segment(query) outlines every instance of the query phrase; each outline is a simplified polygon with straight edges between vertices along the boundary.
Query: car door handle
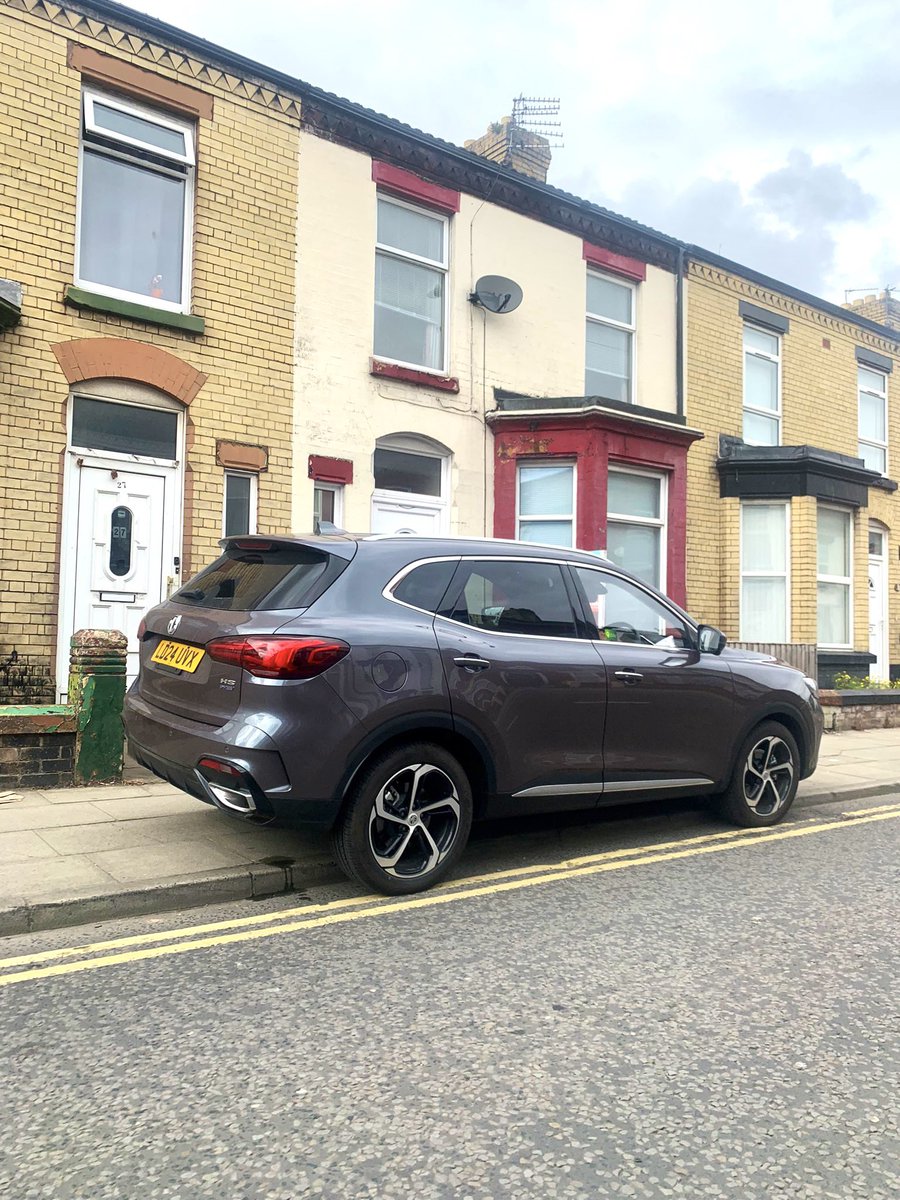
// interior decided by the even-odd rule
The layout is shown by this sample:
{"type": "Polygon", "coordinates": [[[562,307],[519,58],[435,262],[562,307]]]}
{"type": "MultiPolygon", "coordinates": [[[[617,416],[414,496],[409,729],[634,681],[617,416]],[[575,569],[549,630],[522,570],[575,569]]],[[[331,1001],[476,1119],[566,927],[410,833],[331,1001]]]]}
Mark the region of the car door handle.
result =
{"type": "Polygon", "coordinates": [[[474,655],[466,655],[454,658],[454,663],[464,669],[471,672],[475,672],[487,669],[492,665],[489,661],[474,655]]]}
{"type": "Polygon", "coordinates": [[[615,671],[615,677],[622,680],[628,686],[632,686],[643,680],[643,674],[633,671],[625,670],[615,671]]]}

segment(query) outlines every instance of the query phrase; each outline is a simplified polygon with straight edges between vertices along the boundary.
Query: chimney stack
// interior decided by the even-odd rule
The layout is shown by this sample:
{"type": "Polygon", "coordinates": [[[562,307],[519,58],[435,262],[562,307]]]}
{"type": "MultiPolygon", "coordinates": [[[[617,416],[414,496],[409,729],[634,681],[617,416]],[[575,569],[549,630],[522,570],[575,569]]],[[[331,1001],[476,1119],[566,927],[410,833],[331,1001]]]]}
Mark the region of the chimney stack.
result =
{"type": "Polygon", "coordinates": [[[505,116],[498,122],[491,124],[484,135],[464,142],[464,147],[481,156],[517,171],[541,182],[546,182],[551,156],[549,139],[514,123],[511,117],[505,116]]]}
{"type": "Polygon", "coordinates": [[[896,330],[900,331],[900,302],[892,296],[892,288],[885,288],[880,295],[870,294],[857,300],[845,303],[844,307],[868,319],[896,330]]]}

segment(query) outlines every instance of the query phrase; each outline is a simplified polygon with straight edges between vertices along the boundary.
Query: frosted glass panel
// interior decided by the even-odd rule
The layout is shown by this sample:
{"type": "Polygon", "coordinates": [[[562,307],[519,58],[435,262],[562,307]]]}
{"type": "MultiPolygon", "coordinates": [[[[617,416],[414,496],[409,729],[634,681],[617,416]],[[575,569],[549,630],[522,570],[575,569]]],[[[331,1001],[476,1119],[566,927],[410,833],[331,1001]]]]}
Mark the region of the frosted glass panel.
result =
{"type": "Polygon", "coordinates": [[[523,516],[536,514],[544,516],[554,515],[569,516],[573,511],[573,481],[574,471],[571,465],[519,467],[519,513],[523,516]]]}
{"type": "Polygon", "coordinates": [[[751,577],[743,579],[741,602],[741,636],[743,640],[759,642],[785,642],[787,638],[786,617],[786,582],[784,578],[751,577]]]}
{"type": "Polygon", "coordinates": [[[610,471],[608,478],[608,495],[607,508],[609,512],[624,515],[656,518],[660,517],[660,497],[661,479],[627,473],[610,471]]]}
{"type": "Polygon", "coordinates": [[[777,445],[779,441],[779,427],[777,418],[770,418],[756,413],[744,411],[743,434],[744,439],[747,443],[759,445],[777,445]]]}
{"type": "Polygon", "coordinates": [[[522,520],[519,525],[519,540],[526,542],[546,544],[569,548],[573,546],[571,521],[546,521],[522,520]]]}
{"type": "Polygon", "coordinates": [[[834,583],[818,583],[818,640],[820,644],[831,645],[848,645],[850,641],[849,630],[849,585],[834,583]]]}
{"type": "Polygon", "coordinates": [[[818,512],[818,574],[842,577],[848,577],[850,573],[850,525],[849,514],[834,509],[820,508],[818,512]]]}
{"type": "Polygon", "coordinates": [[[742,510],[742,567],[745,572],[762,572],[783,573],[786,568],[786,507],[782,505],[745,505],[742,510]]]}
{"type": "Polygon", "coordinates": [[[660,553],[661,531],[659,527],[639,525],[608,521],[606,555],[610,560],[644,581],[659,589],[660,583],[660,553]]]}

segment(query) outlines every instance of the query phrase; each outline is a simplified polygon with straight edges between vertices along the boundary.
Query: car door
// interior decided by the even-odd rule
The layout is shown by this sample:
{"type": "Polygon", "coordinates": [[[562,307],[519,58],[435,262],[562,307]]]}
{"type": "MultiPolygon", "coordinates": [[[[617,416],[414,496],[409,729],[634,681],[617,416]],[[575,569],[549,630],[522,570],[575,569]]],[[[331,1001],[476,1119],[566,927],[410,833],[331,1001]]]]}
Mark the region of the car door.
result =
{"type": "Polygon", "coordinates": [[[593,646],[606,667],[608,696],[604,741],[604,795],[631,790],[661,790],[667,786],[703,788],[726,778],[735,750],[736,729],[733,678],[726,659],[697,651],[692,626],[657,593],[604,568],[572,566],[573,574],[600,638],[593,646]]]}
{"type": "Polygon", "coordinates": [[[553,807],[593,807],[601,791],[603,727],[606,698],[606,674],[590,639],[578,636],[573,585],[562,564],[544,559],[501,557],[461,560],[435,621],[454,723],[462,730],[474,731],[489,748],[496,774],[496,792],[507,799],[512,811],[553,807]]]}

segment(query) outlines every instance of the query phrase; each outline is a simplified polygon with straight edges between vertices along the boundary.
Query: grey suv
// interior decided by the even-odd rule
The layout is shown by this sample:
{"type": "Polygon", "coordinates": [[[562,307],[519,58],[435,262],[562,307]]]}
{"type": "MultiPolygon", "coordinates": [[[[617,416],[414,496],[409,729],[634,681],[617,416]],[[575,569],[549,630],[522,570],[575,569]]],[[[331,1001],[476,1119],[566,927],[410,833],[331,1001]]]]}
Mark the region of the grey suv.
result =
{"type": "Polygon", "coordinates": [[[408,537],[227,538],[221,557],[145,618],[140,630],[141,670],[125,701],[130,752],[138,762],[198,798],[254,823],[276,822],[331,828],[337,859],[349,875],[388,894],[421,891],[445,877],[463,851],[473,818],[583,808],[640,799],[709,794],[735,823],[747,826],[773,825],[789,811],[799,780],[815,770],[823,725],[814,681],[770,657],[726,648],[722,633],[697,623],[665,597],[603,559],[588,554],[523,543],[408,537]]]}

